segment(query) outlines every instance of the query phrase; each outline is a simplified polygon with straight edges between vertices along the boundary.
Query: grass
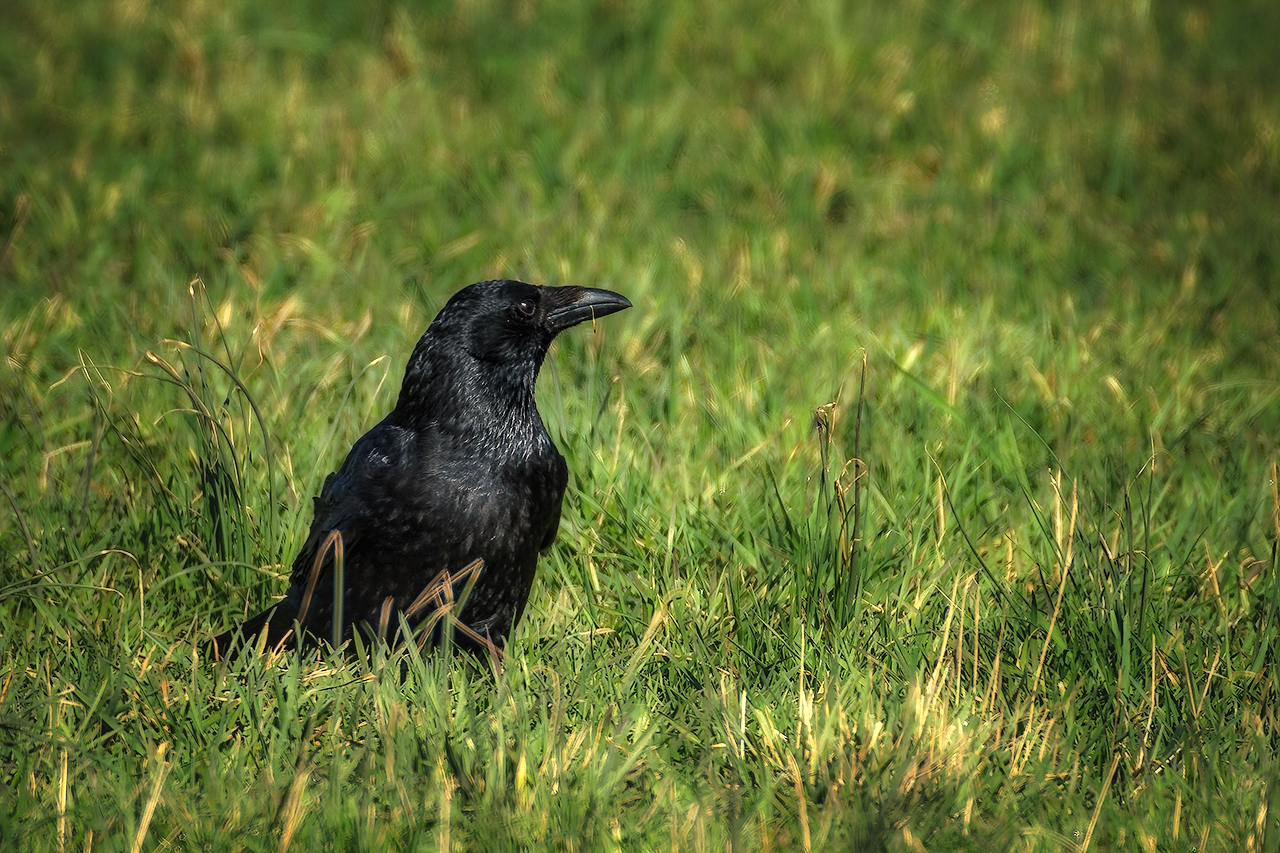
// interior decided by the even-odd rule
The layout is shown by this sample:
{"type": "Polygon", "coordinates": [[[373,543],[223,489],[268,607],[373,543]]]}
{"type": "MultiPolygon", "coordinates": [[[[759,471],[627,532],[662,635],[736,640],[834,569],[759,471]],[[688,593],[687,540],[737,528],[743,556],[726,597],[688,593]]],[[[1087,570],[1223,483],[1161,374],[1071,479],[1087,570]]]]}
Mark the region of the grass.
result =
{"type": "Polygon", "coordinates": [[[930,5],[465,3],[425,8],[295,1],[268,5],[19,1],[0,34],[0,332],[0,839],[30,851],[567,849],[1270,850],[1277,848],[1278,577],[1280,113],[1272,60],[1280,19],[1270,4],[951,3],[930,5]],[[317,652],[215,666],[197,656],[199,642],[280,594],[322,478],[393,401],[405,357],[428,320],[458,286],[495,275],[614,288],[637,308],[558,341],[541,377],[540,407],[573,471],[561,528],[501,675],[448,656],[378,649],[359,663],[317,652]]]}

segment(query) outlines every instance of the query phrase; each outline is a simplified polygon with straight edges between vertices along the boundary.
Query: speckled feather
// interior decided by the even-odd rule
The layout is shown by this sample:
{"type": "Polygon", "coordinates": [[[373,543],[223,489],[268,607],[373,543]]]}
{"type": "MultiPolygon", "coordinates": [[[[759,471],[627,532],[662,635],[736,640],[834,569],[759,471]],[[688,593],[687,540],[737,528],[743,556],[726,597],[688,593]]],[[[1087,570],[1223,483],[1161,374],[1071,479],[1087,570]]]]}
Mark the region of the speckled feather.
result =
{"type": "MultiPolygon", "coordinates": [[[[341,531],[344,550],[344,637],[360,622],[376,626],[384,600],[392,598],[395,610],[404,610],[442,570],[456,572],[478,557],[485,565],[462,613],[462,621],[500,649],[522,613],[532,587],[538,554],[555,541],[568,468],[544,427],[533,397],[538,370],[555,335],[569,326],[631,306],[625,298],[607,291],[574,287],[542,288],[504,279],[472,285],[456,293],[423,334],[409,360],[395,410],[356,442],[338,471],[328,476],[314,504],[314,519],[309,536],[294,561],[290,589],[284,601],[213,641],[218,655],[228,654],[238,636],[253,637],[267,627],[269,645],[285,639],[297,616],[317,553],[333,530],[341,531]]],[[[307,613],[307,631],[323,639],[332,636],[332,553],[327,556],[307,613]]]]}

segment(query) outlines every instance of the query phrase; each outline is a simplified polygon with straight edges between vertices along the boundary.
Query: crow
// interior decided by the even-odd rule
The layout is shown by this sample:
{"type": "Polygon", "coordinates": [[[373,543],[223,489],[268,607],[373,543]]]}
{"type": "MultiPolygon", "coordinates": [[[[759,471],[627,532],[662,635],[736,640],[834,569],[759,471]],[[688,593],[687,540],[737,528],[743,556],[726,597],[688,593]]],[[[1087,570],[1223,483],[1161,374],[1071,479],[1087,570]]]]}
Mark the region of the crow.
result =
{"type": "Polygon", "coordinates": [[[440,615],[453,599],[463,599],[455,641],[466,649],[500,655],[530,596],[538,555],[556,539],[568,468],[543,424],[534,399],[535,380],[553,338],[564,329],[632,307],[629,299],[608,290],[577,287],[538,287],[511,279],[472,283],[455,294],[428,327],[410,356],[395,409],[354,444],[338,471],[328,475],[317,498],[309,536],[294,560],[287,598],[212,641],[212,652],[221,659],[265,632],[268,646],[293,647],[300,627],[306,642],[349,639],[358,626],[369,636],[396,630],[402,615],[413,625],[435,615],[435,640],[444,630],[440,615]],[[334,597],[335,556],[340,554],[342,596],[334,597]]]}

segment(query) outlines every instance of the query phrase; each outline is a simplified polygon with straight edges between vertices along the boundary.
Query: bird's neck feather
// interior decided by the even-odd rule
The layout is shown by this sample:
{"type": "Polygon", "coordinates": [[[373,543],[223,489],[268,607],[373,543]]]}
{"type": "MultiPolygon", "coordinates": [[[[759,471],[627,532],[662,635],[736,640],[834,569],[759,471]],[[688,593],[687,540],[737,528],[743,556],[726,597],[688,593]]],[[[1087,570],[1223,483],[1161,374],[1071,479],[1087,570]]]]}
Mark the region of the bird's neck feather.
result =
{"type": "Polygon", "coordinates": [[[533,397],[539,365],[495,365],[468,358],[453,358],[442,364],[431,359],[413,360],[407,370],[393,417],[402,426],[413,429],[434,428],[469,444],[499,446],[519,438],[538,438],[547,435],[533,397]]]}

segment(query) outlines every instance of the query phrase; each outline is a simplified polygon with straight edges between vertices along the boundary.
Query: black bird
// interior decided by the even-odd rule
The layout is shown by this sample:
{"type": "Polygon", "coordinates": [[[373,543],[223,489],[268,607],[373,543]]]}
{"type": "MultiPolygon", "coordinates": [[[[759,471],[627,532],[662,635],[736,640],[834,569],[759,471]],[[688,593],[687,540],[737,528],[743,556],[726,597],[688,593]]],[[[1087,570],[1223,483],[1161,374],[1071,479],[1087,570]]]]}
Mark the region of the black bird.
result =
{"type": "Polygon", "coordinates": [[[454,295],[426,330],[409,359],[397,403],[389,415],[356,442],[338,471],[328,476],[315,503],[310,535],[295,559],[287,598],[213,641],[214,653],[223,658],[238,644],[252,642],[266,629],[268,646],[295,644],[295,622],[313,637],[334,638],[334,553],[342,552],[341,640],[363,623],[370,634],[396,629],[403,614],[413,625],[432,616],[470,581],[474,584],[463,604],[457,638],[462,647],[500,654],[530,595],[538,554],[555,540],[567,477],[567,463],[552,442],[534,402],[535,379],[553,338],[566,328],[631,307],[627,298],[606,290],[577,287],[537,287],[510,279],[471,284],[454,295]]]}

